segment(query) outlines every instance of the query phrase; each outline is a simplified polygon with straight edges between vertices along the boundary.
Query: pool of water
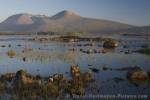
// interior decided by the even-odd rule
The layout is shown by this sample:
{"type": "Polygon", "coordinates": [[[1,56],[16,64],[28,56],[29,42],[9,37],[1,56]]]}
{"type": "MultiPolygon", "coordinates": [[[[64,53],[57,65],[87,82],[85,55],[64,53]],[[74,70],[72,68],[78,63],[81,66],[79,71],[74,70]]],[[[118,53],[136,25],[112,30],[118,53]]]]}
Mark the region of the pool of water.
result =
{"type": "Polygon", "coordinates": [[[88,93],[103,94],[116,94],[120,93],[125,94],[143,94],[150,95],[150,86],[149,82],[138,85],[137,84],[133,84],[126,79],[126,71],[106,71],[102,70],[103,67],[120,68],[127,67],[131,67],[138,66],[143,69],[149,72],[150,68],[150,56],[148,55],[140,54],[133,51],[140,49],[142,45],[146,45],[150,48],[150,40],[146,38],[142,37],[125,37],[115,36],[114,38],[121,40],[118,47],[106,53],[96,53],[88,54],[80,51],[83,50],[91,50],[89,49],[100,51],[103,49],[102,44],[102,42],[91,43],[94,45],[90,46],[84,46],[84,44],[87,44],[91,42],[70,43],[52,42],[46,43],[42,43],[30,40],[31,36],[25,36],[23,39],[22,36],[0,36],[0,74],[8,73],[11,72],[15,72],[21,69],[25,69],[26,70],[33,75],[49,76],[54,74],[57,73],[61,73],[65,75],[66,77],[70,77],[70,66],[78,64],[83,72],[88,71],[90,67],[91,68],[96,68],[100,70],[99,73],[94,73],[96,80],[89,88],[89,89],[88,93]],[[15,57],[11,58],[7,55],[7,51],[10,51],[8,50],[13,50],[17,52],[16,56],[15,57]],[[22,53],[22,51],[26,48],[32,48],[32,51],[31,51],[27,53],[22,53]],[[124,53],[129,50],[132,53],[124,53]],[[126,44],[127,48],[122,47],[126,44]],[[24,56],[27,59],[23,60],[24,56]],[[117,80],[120,79],[122,80],[117,80]]]}

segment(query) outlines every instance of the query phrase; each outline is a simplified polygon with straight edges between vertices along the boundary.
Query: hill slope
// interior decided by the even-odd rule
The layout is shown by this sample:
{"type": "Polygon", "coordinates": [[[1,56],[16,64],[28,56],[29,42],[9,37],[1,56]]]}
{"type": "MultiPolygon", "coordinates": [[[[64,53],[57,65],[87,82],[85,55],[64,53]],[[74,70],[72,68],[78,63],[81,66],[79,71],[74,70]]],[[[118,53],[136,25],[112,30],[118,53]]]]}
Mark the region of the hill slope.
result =
{"type": "Polygon", "coordinates": [[[112,21],[104,20],[89,18],[82,17],[78,15],[73,12],[69,11],[63,11],[51,17],[46,16],[42,15],[38,15],[24,14],[20,14],[14,15],[9,17],[1,23],[0,24],[0,31],[11,32],[19,32],[17,31],[25,32],[29,32],[46,31],[62,32],[88,32],[95,33],[104,32],[108,32],[123,29],[127,29],[133,27],[133,26],[117,22],[112,21]]]}

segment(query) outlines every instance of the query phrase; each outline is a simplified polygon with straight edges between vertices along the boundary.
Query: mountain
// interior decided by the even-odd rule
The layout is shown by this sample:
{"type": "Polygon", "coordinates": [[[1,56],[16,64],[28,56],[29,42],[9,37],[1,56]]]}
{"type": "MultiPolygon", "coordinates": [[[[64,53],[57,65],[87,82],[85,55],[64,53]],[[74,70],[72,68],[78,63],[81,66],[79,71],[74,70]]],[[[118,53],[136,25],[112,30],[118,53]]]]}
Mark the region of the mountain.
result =
{"type": "Polygon", "coordinates": [[[75,13],[71,11],[67,11],[65,10],[51,17],[52,20],[56,20],[60,19],[58,20],[63,19],[77,19],[82,18],[80,16],[75,14],[75,13]]]}
{"type": "Polygon", "coordinates": [[[36,31],[37,28],[37,32],[39,30],[43,30],[39,28],[46,23],[44,21],[45,19],[49,19],[49,18],[45,16],[34,15],[23,13],[25,14],[17,14],[9,17],[1,23],[0,24],[0,31],[12,32],[19,31],[27,32],[30,31],[36,31]]]}
{"type": "Polygon", "coordinates": [[[90,18],[82,17],[79,15],[78,15],[71,11],[65,11],[67,10],[60,12],[53,16],[49,17],[50,16],[40,15],[34,15],[25,13],[21,14],[14,15],[9,17],[1,23],[0,24],[0,31],[3,32],[34,32],[43,31],[45,32],[50,31],[63,33],[66,32],[87,32],[94,33],[105,32],[109,32],[118,30],[123,29],[127,29],[133,27],[132,25],[125,24],[117,22],[106,20],[90,18]]]}

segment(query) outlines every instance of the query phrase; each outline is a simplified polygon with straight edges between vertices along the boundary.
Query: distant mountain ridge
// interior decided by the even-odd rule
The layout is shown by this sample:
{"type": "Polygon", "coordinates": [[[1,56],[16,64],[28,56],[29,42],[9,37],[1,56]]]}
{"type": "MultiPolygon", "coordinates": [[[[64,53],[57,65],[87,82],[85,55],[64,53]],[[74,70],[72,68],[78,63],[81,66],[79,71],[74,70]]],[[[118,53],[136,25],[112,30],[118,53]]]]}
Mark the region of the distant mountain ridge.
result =
{"type": "Polygon", "coordinates": [[[121,30],[120,33],[123,34],[132,34],[130,35],[134,34],[141,35],[145,35],[149,34],[150,36],[150,26],[143,26],[139,27],[135,27],[124,30],[121,30]]]}
{"type": "Polygon", "coordinates": [[[119,30],[132,28],[134,26],[130,25],[121,23],[107,20],[98,19],[82,17],[79,15],[78,15],[71,11],[65,11],[67,10],[60,12],[55,15],[51,17],[43,15],[34,15],[25,13],[21,14],[17,14],[9,17],[1,23],[0,24],[0,31],[3,32],[36,32],[40,31],[47,32],[49,31],[54,32],[62,32],[60,33],[67,32],[87,32],[94,33],[105,32],[109,32],[119,30]]]}

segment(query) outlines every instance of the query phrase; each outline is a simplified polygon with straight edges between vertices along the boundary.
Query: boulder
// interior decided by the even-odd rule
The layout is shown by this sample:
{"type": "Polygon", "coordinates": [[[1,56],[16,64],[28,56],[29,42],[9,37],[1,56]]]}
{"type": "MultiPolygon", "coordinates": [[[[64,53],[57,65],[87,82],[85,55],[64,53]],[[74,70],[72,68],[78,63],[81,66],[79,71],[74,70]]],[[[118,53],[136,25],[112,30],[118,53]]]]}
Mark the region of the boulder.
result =
{"type": "Polygon", "coordinates": [[[131,80],[143,80],[148,79],[148,73],[143,70],[139,68],[135,68],[137,69],[129,70],[127,73],[127,78],[131,80]]]}
{"type": "Polygon", "coordinates": [[[1,47],[6,47],[6,45],[1,45],[1,47]]]}
{"type": "Polygon", "coordinates": [[[80,76],[80,69],[78,65],[74,66],[71,66],[71,71],[70,69],[72,76],[80,76]]]}
{"type": "Polygon", "coordinates": [[[16,72],[16,75],[13,82],[13,85],[19,88],[23,86],[25,84],[41,84],[41,80],[38,80],[29,74],[24,70],[19,70],[20,71],[16,72]]]}
{"type": "Polygon", "coordinates": [[[104,42],[103,47],[106,48],[114,48],[118,46],[118,42],[113,40],[108,40],[104,42]]]}
{"type": "Polygon", "coordinates": [[[97,73],[99,72],[99,69],[95,68],[89,68],[92,72],[97,73]]]}

